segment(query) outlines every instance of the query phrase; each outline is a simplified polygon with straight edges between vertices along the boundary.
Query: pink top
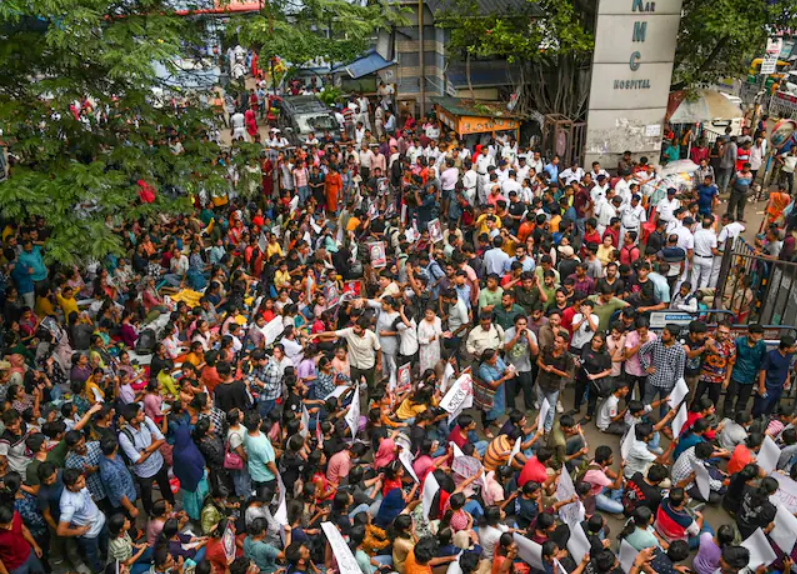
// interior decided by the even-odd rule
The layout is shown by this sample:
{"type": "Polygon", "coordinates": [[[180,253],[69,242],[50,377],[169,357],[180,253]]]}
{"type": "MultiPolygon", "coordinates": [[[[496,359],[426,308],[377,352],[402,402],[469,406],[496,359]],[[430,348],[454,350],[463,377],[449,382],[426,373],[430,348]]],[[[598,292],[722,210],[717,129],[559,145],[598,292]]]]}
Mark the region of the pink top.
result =
{"type": "MultiPolygon", "coordinates": [[[[645,375],[640,362],[638,353],[637,353],[627,359],[625,363],[625,370],[627,374],[634,376],[640,377],[645,375]]],[[[628,349],[635,347],[639,344],[640,339],[637,331],[633,331],[625,335],[625,348],[628,349]]],[[[648,341],[652,341],[657,339],[657,335],[649,330],[648,341]]]]}
{"type": "Polygon", "coordinates": [[[328,464],[326,476],[329,481],[335,484],[340,484],[342,479],[348,476],[352,466],[351,459],[348,450],[343,450],[330,457],[328,464]]]}
{"type": "Polygon", "coordinates": [[[434,468],[434,460],[428,455],[422,455],[415,460],[413,464],[413,469],[421,484],[423,484],[426,477],[434,468]]]}
{"type": "Polygon", "coordinates": [[[374,465],[376,469],[382,468],[390,464],[395,458],[395,443],[392,438],[387,438],[381,442],[378,450],[374,457],[374,465]]]}
{"type": "Polygon", "coordinates": [[[145,414],[154,421],[155,420],[161,420],[162,415],[161,408],[163,398],[159,395],[148,393],[143,399],[145,414]]]}

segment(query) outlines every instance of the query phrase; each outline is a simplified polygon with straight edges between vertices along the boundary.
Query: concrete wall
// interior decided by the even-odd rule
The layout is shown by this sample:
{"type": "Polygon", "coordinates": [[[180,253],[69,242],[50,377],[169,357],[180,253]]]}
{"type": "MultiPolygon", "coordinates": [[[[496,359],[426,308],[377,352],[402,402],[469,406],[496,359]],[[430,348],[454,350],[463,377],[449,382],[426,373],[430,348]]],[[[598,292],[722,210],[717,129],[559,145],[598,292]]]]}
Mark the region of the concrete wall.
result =
{"type": "Polygon", "coordinates": [[[646,156],[652,161],[658,161],[661,147],[661,134],[669,93],[682,0],[599,0],[595,51],[593,57],[585,157],[585,165],[598,160],[606,167],[614,168],[621,154],[626,150],[631,150],[635,157],[646,156]]]}

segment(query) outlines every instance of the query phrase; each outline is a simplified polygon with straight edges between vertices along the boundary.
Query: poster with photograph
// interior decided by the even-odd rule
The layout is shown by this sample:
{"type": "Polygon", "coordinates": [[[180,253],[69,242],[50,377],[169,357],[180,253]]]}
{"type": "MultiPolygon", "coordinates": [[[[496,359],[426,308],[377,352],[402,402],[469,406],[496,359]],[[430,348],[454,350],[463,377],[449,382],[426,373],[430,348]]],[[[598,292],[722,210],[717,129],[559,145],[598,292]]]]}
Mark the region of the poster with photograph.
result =
{"type": "Polygon", "coordinates": [[[443,241],[443,236],[442,227],[439,219],[436,218],[428,223],[428,228],[430,236],[432,242],[437,243],[443,241]]]}
{"type": "Polygon", "coordinates": [[[411,386],[411,363],[408,363],[398,368],[397,373],[397,379],[395,391],[398,393],[402,393],[408,390],[411,386]]]}
{"type": "Polygon", "coordinates": [[[372,267],[377,268],[382,268],[386,267],[387,262],[385,246],[384,242],[376,242],[369,245],[369,253],[372,267]]]}

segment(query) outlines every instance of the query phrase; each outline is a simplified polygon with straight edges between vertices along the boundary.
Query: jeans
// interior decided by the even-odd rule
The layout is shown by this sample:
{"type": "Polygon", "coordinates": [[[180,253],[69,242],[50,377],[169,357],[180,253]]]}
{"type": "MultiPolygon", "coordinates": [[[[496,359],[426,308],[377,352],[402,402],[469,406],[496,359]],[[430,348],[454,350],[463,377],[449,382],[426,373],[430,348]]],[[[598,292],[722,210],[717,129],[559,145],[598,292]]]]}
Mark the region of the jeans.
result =
{"type": "Polygon", "coordinates": [[[174,505],[175,501],[170,485],[168,477],[168,470],[165,462],[154,476],[145,478],[137,476],[134,476],[140,487],[141,497],[146,515],[152,515],[152,486],[156,481],[160,489],[162,498],[174,505]]]}
{"type": "Polygon", "coordinates": [[[753,383],[740,383],[731,378],[730,384],[726,394],[724,405],[724,416],[731,418],[737,412],[746,411],[749,400],[753,387],[753,383]],[[736,401],[734,406],[734,400],[736,401]]]}
{"type": "Polygon", "coordinates": [[[639,387],[639,397],[642,398],[645,396],[646,388],[646,376],[640,376],[628,375],[629,393],[626,398],[628,401],[633,400],[635,387],[639,387]]]}
{"type": "Polygon", "coordinates": [[[696,536],[688,538],[688,542],[690,550],[696,550],[700,545],[700,536],[704,533],[711,533],[713,536],[715,533],[713,529],[708,522],[704,522],[703,526],[700,533],[696,536]]]}
{"type": "Polygon", "coordinates": [[[540,403],[542,405],[543,400],[547,399],[550,406],[550,408],[547,414],[545,421],[541,421],[544,427],[546,433],[551,430],[556,412],[556,406],[559,398],[560,392],[559,390],[551,391],[545,390],[539,387],[540,403]]]}
{"type": "Polygon", "coordinates": [[[612,490],[607,487],[595,497],[597,509],[606,512],[614,514],[621,514],[623,511],[622,496],[623,498],[623,489],[612,490]]]}
{"type": "Polygon", "coordinates": [[[584,401],[584,395],[587,393],[588,397],[587,416],[590,417],[594,416],[597,405],[598,395],[596,390],[589,380],[578,376],[576,380],[574,409],[579,411],[584,401]]]}
{"type": "Polygon", "coordinates": [[[90,568],[95,572],[101,572],[103,563],[101,557],[107,556],[108,540],[108,534],[107,525],[105,525],[97,537],[93,538],[88,538],[84,536],[77,537],[78,545],[84,557],[90,568]]]}
{"type": "Polygon", "coordinates": [[[463,508],[468,513],[474,518],[474,522],[478,523],[478,519],[484,515],[484,512],[481,505],[476,500],[470,499],[466,503],[463,508]]]}
{"type": "Polygon", "coordinates": [[[474,449],[478,452],[482,458],[485,454],[489,445],[489,442],[485,440],[481,440],[474,443],[474,449]]]}
{"type": "Polygon", "coordinates": [[[309,199],[310,195],[310,186],[301,186],[298,188],[298,192],[300,203],[303,204],[309,199]]]}
{"type": "Polygon", "coordinates": [[[353,519],[356,515],[362,512],[368,512],[370,508],[371,507],[367,504],[363,503],[356,507],[350,512],[348,516],[353,519]]]}
{"type": "Polygon", "coordinates": [[[720,191],[720,192],[724,192],[727,188],[730,182],[731,177],[733,172],[733,167],[728,168],[719,168],[717,176],[717,185],[720,191]]]}
{"type": "Polygon", "coordinates": [[[169,285],[173,287],[178,287],[182,284],[183,277],[179,275],[171,273],[168,273],[163,276],[163,280],[169,285]]]}
{"type": "MultiPolygon", "coordinates": [[[[643,401],[644,405],[650,405],[656,398],[657,393],[659,398],[663,399],[669,395],[674,387],[674,385],[668,388],[658,387],[648,384],[647,383],[645,390],[643,401]]],[[[664,417],[670,406],[665,402],[660,405],[660,416],[664,417]]]]}
{"type": "Polygon", "coordinates": [[[236,495],[245,499],[249,497],[251,492],[251,479],[245,464],[242,470],[232,470],[230,471],[233,481],[236,495]]]}
{"type": "Polygon", "coordinates": [[[39,559],[31,547],[30,553],[26,561],[19,567],[9,571],[9,574],[44,574],[45,570],[39,559]]]}
{"type": "Polygon", "coordinates": [[[264,421],[266,417],[276,406],[276,400],[265,400],[261,399],[258,403],[258,409],[260,416],[264,421]]]}
{"type": "MultiPolygon", "coordinates": [[[[152,566],[153,548],[147,548],[135,563],[130,567],[130,574],[144,574],[150,570],[152,566]]],[[[204,548],[200,549],[204,551],[204,548]]]]}

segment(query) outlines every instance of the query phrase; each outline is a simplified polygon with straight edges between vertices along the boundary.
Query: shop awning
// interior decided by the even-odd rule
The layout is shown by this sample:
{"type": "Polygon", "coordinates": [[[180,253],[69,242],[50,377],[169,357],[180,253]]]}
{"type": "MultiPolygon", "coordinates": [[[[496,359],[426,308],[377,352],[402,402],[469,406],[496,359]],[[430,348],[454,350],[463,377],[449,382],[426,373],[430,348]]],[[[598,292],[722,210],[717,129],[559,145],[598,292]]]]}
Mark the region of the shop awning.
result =
{"type": "Polygon", "coordinates": [[[387,60],[380,55],[376,51],[372,51],[362,57],[348,64],[335,66],[331,71],[333,73],[339,73],[343,71],[347,72],[353,80],[376,72],[394,64],[396,62],[387,60]]]}
{"type": "Polygon", "coordinates": [[[670,94],[667,111],[667,120],[672,124],[688,124],[699,123],[716,120],[730,120],[742,116],[741,108],[716,90],[701,89],[691,98],[686,90],[677,91],[670,94]]]}

